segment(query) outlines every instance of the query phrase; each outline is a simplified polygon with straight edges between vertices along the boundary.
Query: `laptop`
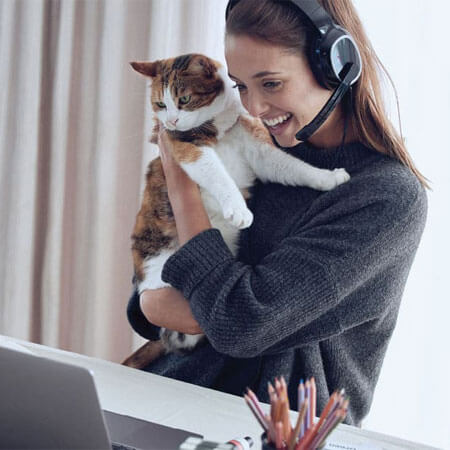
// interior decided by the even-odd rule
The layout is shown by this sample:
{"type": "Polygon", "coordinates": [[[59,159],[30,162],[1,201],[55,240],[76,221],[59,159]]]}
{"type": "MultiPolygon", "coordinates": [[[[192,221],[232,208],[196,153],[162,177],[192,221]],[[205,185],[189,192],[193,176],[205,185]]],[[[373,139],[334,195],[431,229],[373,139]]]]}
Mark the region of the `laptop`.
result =
{"type": "Polygon", "coordinates": [[[175,450],[190,436],[201,436],[185,431],[102,410],[99,401],[92,372],[85,368],[0,345],[0,449],[53,449],[126,450],[134,449],[143,450],[175,450]]]}

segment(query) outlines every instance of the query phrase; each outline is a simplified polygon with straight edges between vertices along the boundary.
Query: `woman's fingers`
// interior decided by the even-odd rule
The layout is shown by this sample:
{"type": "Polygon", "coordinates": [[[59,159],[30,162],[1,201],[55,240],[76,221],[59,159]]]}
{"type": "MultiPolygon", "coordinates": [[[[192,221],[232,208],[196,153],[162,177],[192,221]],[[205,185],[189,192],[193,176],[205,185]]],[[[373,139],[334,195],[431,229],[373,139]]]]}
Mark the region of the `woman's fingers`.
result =
{"type": "Polygon", "coordinates": [[[162,159],[163,165],[166,161],[166,141],[164,135],[163,137],[164,132],[165,131],[161,130],[158,135],[158,145],[160,153],[161,161],[162,159]]]}

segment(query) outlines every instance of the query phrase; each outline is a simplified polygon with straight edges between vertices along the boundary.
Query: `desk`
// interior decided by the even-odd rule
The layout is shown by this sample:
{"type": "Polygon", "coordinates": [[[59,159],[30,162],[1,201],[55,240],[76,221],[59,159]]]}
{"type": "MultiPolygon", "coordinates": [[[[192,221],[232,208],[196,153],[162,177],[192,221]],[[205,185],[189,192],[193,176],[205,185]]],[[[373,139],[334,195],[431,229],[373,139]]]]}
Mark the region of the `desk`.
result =
{"type": "MultiPolygon", "coordinates": [[[[35,354],[89,368],[94,372],[95,382],[102,408],[114,412],[201,434],[207,439],[224,442],[234,437],[252,436],[256,444],[253,449],[258,450],[260,446],[258,442],[262,430],[252,415],[243,398],[159,376],[123,366],[119,364],[28,342],[0,335],[0,345],[5,343],[14,346],[24,347],[35,354]]],[[[343,450],[357,448],[363,450],[432,449],[432,447],[403,440],[393,437],[341,424],[333,434],[332,440],[347,445],[333,448],[343,450]]],[[[291,412],[292,423],[296,420],[297,412],[291,412]]],[[[261,405],[267,410],[269,405],[261,405]]]]}

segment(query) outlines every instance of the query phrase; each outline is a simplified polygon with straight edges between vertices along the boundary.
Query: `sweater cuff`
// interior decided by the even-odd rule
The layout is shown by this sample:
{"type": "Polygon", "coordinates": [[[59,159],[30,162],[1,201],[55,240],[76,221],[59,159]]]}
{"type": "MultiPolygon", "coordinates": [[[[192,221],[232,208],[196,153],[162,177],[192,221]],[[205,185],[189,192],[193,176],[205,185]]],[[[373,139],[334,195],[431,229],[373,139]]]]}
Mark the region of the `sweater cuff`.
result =
{"type": "Polygon", "coordinates": [[[233,260],[234,256],[227,246],[219,230],[212,228],[201,232],[192,238],[174,253],[166,262],[163,268],[162,275],[162,280],[168,283],[175,288],[181,291],[187,300],[196,286],[218,265],[227,260],[233,260]]]}

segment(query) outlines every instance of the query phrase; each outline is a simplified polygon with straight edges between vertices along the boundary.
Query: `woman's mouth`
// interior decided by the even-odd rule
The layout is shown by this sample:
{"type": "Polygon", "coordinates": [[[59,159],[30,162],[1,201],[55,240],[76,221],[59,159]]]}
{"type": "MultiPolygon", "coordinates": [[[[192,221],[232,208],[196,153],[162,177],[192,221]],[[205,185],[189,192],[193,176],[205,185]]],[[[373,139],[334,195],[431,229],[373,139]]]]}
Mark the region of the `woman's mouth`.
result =
{"type": "Polygon", "coordinates": [[[293,116],[291,113],[287,113],[287,114],[276,117],[272,119],[262,119],[264,124],[268,129],[271,134],[276,135],[282,134],[293,116]]]}

